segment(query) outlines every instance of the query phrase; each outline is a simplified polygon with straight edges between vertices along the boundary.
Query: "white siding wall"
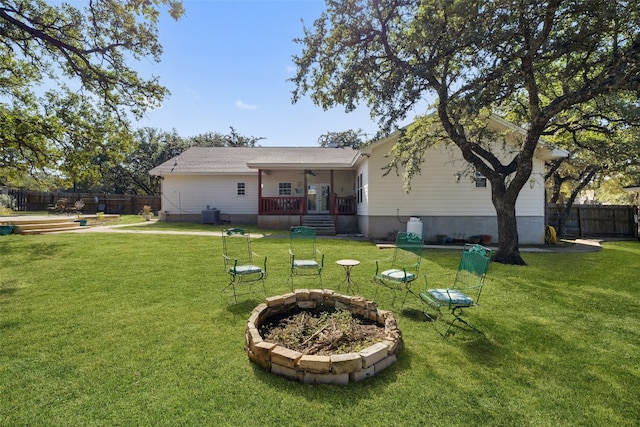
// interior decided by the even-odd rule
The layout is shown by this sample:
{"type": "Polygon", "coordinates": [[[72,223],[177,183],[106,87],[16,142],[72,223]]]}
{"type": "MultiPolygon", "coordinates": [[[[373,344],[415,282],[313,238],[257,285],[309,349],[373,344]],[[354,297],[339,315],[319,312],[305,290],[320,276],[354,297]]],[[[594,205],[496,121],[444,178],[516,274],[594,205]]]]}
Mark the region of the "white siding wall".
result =
{"type": "MultiPolygon", "coordinates": [[[[375,148],[370,158],[366,181],[368,189],[367,194],[368,209],[360,206],[358,214],[368,214],[374,216],[386,216],[398,214],[398,208],[400,216],[495,216],[495,211],[491,199],[490,182],[483,188],[478,188],[469,176],[463,176],[457,183],[455,174],[466,168],[466,163],[457,147],[433,147],[428,153],[422,167],[422,173],[412,179],[410,192],[406,193],[403,187],[403,179],[393,171],[384,177],[382,169],[388,160],[385,156],[393,145],[392,140],[375,148]]],[[[542,183],[543,162],[537,159],[534,164],[534,176],[539,176],[532,190],[528,185],[522,189],[516,207],[518,216],[544,216],[543,207],[544,189],[542,183]]]]}
{"type": "Polygon", "coordinates": [[[225,176],[216,176],[214,180],[212,176],[166,176],[162,183],[162,212],[167,211],[171,214],[200,214],[208,205],[225,213],[246,214],[258,214],[258,203],[257,174],[253,175],[225,176]],[[240,181],[245,183],[245,196],[237,196],[237,185],[240,181]]]}
{"type": "MultiPolygon", "coordinates": [[[[279,183],[291,183],[292,187],[292,196],[300,197],[304,195],[304,178],[301,171],[270,171],[263,173],[262,180],[262,197],[275,197],[279,195],[279,183]]],[[[257,207],[257,196],[254,201],[257,207]]]]}
{"type": "MultiPolygon", "coordinates": [[[[359,165],[356,175],[356,184],[357,182],[357,176],[362,174],[362,184],[363,188],[362,203],[357,203],[357,214],[360,216],[365,216],[369,214],[369,196],[368,192],[369,188],[369,163],[365,161],[359,165]]],[[[356,192],[358,190],[356,187],[356,192]]]]}

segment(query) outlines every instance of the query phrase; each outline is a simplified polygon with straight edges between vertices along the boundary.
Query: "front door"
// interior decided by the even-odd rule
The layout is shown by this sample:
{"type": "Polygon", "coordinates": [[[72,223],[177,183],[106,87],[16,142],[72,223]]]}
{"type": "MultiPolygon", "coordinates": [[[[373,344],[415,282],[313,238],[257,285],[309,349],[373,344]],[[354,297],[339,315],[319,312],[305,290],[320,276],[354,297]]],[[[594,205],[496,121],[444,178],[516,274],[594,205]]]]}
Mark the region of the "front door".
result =
{"type": "Polygon", "coordinates": [[[330,193],[330,184],[309,184],[307,190],[307,212],[311,214],[318,213],[329,213],[330,193]]]}

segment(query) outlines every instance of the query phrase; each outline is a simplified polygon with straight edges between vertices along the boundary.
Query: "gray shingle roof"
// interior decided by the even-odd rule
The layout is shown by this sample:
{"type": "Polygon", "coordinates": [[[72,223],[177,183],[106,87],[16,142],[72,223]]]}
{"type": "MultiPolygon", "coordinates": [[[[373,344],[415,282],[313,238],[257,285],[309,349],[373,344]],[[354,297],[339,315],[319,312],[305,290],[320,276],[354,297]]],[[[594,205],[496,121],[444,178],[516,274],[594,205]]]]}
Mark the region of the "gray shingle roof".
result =
{"type": "Polygon", "coordinates": [[[192,147],[181,154],[152,169],[149,174],[162,176],[166,175],[179,174],[193,175],[198,174],[256,174],[258,169],[298,169],[302,168],[329,169],[341,169],[353,167],[359,155],[359,151],[349,148],[293,147],[192,147]]]}

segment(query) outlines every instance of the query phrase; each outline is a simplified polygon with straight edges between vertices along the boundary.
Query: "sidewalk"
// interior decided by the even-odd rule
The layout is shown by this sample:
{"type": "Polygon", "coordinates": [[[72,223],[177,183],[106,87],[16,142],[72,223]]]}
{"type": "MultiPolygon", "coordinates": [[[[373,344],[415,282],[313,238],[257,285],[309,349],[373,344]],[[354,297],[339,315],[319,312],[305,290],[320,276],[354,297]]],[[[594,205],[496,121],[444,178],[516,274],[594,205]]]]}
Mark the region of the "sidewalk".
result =
{"type": "MultiPolygon", "coordinates": [[[[83,227],[67,232],[76,233],[86,232],[109,233],[155,234],[176,235],[190,235],[201,236],[220,237],[220,231],[186,231],[164,230],[132,230],[126,228],[134,226],[142,226],[151,225],[158,220],[153,220],[141,223],[117,225],[110,225],[83,227]]],[[[564,240],[555,245],[520,246],[520,252],[545,253],[551,253],[564,252],[568,253],[595,252],[601,250],[603,239],[577,239],[573,240],[564,240]]],[[[429,244],[425,244],[424,249],[457,250],[462,250],[463,246],[459,245],[429,244]]],[[[270,236],[263,234],[251,233],[252,238],[262,238],[273,237],[288,238],[286,233],[270,236]]],[[[382,248],[394,245],[391,243],[378,243],[377,246],[382,248]]],[[[490,245],[490,249],[497,249],[496,245],[490,245]]],[[[336,238],[349,239],[349,236],[341,237],[336,238]]]]}

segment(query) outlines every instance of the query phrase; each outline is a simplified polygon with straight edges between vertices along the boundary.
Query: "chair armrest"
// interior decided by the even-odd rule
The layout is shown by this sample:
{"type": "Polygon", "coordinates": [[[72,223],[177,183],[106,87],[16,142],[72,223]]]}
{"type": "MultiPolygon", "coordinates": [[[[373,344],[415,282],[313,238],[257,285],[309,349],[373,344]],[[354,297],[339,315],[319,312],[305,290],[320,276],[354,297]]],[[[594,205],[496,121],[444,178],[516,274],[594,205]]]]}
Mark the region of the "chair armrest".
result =
{"type": "Polygon", "coordinates": [[[223,254],[223,258],[225,266],[225,269],[227,265],[234,262],[234,261],[236,262],[238,261],[233,258],[223,254]]]}
{"type": "Polygon", "coordinates": [[[263,258],[263,269],[265,276],[267,272],[267,257],[262,257],[262,256],[254,252],[252,252],[252,255],[256,257],[261,259],[263,258]]]}

